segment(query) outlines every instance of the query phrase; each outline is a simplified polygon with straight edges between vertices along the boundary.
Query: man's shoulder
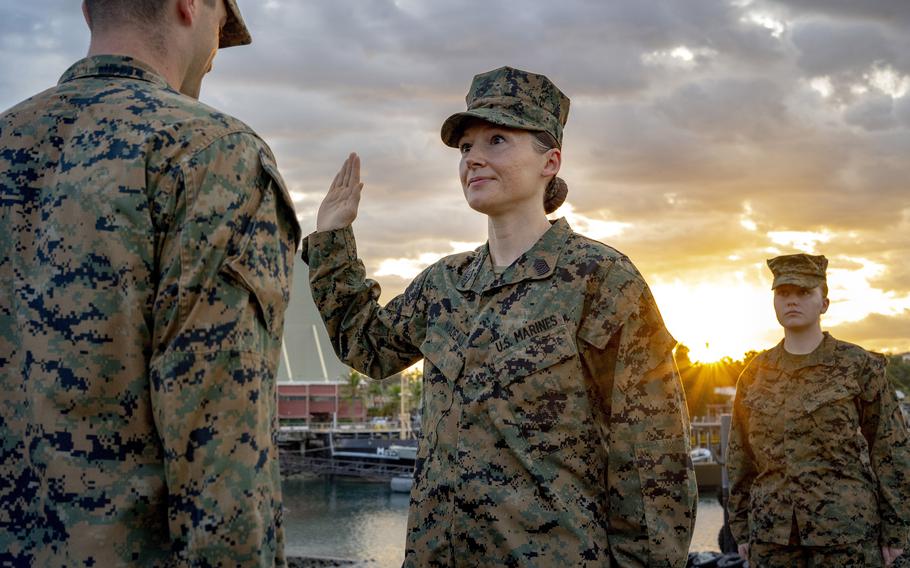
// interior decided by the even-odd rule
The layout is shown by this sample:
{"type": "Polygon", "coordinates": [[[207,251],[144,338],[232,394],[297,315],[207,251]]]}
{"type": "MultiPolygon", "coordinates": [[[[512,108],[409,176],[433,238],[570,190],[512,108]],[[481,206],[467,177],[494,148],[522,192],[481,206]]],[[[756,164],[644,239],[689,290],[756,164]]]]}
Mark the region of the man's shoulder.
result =
{"type": "Polygon", "coordinates": [[[173,160],[175,154],[192,156],[218,140],[232,134],[246,135],[258,146],[266,147],[254,130],[242,121],[226,113],[160,84],[129,77],[86,77],[56,85],[21,102],[0,115],[0,124],[8,130],[15,130],[40,124],[43,120],[52,119],[56,122],[73,124],[78,132],[98,133],[134,144],[147,144],[150,151],[173,160]]]}
{"type": "Polygon", "coordinates": [[[147,113],[129,103],[121,105],[120,112],[135,114],[135,118],[141,120],[145,118],[156,131],[155,134],[163,147],[179,148],[183,154],[191,156],[205,149],[213,143],[230,135],[239,134],[246,138],[246,143],[252,142],[257,146],[267,147],[253,129],[242,121],[231,115],[192,98],[169,89],[151,86],[148,91],[136,94],[148,94],[148,108],[154,113],[147,113]]]}

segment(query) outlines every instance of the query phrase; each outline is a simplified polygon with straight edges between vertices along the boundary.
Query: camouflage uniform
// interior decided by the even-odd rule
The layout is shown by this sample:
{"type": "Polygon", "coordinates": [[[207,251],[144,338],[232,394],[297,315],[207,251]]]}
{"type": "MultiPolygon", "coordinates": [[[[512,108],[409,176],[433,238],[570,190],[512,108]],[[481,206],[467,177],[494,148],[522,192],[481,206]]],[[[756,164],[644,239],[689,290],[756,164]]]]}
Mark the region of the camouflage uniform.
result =
{"type": "Polygon", "coordinates": [[[384,307],[378,306],[379,286],[366,278],[350,228],[311,234],[304,242],[304,258],[309,264],[312,291],[341,360],[374,378],[388,377],[425,357],[423,426],[411,499],[405,566],[684,566],[693,525],[696,490],[689,458],[688,422],[682,389],[671,354],[675,342],[666,330],[647,285],[628,258],[607,246],[574,233],[565,220],[558,220],[530,251],[496,276],[486,247],[442,259],[422,272],[403,292],[384,307]]]}
{"type": "Polygon", "coordinates": [[[268,146],[245,125],[169,88],[164,79],[149,67],[126,56],[96,56],[79,61],[64,74],[59,85],[22,103],[0,117],[0,426],[0,564],[21,566],[243,566],[284,564],[276,435],[275,373],[294,253],[300,234],[293,208],[268,146]]]}
{"type": "MultiPolygon", "coordinates": [[[[731,484],[729,504],[731,530],[739,543],[749,542],[753,566],[783,566],[803,556],[807,566],[851,566],[864,557],[862,566],[875,566],[882,563],[880,546],[904,548],[910,535],[910,457],[907,434],[894,392],[885,376],[885,357],[824,334],[823,342],[809,355],[791,355],[781,344],[756,356],[742,373],[738,383],[727,460],[731,484]]],[[[775,287],[786,283],[812,289],[824,281],[825,258],[800,255],[803,259],[790,258],[775,271],[775,287]]]]}

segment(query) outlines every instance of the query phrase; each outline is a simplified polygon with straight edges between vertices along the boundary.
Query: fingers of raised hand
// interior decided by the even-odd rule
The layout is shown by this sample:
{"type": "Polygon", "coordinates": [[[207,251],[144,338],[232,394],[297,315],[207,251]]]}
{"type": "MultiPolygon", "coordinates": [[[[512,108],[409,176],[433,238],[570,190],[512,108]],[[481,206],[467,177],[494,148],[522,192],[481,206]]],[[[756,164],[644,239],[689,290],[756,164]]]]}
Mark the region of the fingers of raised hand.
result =
{"type": "Polygon", "coordinates": [[[346,160],[342,169],[343,173],[341,182],[343,186],[348,187],[356,186],[360,180],[360,157],[355,153],[351,153],[346,160]]]}
{"type": "Polygon", "coordinates": [[[343,175],[345,166],[343,165],[341,169],[337,172],[330,186],[330,191],[336,189],[341,186],[341,182],[343,175]]]}

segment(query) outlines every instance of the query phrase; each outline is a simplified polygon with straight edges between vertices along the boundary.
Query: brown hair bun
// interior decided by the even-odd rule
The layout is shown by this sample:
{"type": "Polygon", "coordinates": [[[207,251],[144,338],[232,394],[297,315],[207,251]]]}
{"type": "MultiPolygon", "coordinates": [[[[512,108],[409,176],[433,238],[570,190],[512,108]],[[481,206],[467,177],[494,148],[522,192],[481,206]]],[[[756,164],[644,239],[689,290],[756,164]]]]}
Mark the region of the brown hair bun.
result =
{"type": "Polygon", "coordinates": [[[549,183],[545,191],[544,198],[544,209],[546,214],[554,213],[564,202],[567,196],[568,190],[567,183],[562,179],[555,176],[549,183]]]}

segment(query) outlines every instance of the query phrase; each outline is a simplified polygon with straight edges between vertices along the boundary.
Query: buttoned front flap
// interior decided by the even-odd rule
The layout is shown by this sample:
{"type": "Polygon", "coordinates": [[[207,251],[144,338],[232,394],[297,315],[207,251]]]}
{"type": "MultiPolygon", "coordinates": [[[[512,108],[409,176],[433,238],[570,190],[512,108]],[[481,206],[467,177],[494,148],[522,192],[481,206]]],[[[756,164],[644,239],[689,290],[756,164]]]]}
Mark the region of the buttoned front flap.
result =
{"type": "Polygon", "coordinates": [[[785,458],[784,435],[789,421],[787,407],[784,403],[783,397],[766,385],[752,384],[743,399],[743,403],[749,410],[749,414],[746,427],[749,442],[760,467],[764,467],[771,463],[779,463],[785,458]]]}
{"type": "Polygon", "coordinates": [[[859,425],[859,412],[856,402],[859,388],[850,380],[836,380],[844,377],[833,378],[828,374],[828,381],[814,389],[810,388],[801,398],[801,406],[809,420],[798,420],[797,427],[804,436],[810,437],[819,431],[825,432],[826,436],[819,439],[819,443],[823,443],[833,448],[844,448],[856,442],[857,432],[859,425]]]}
{"type": "Polygon", "coordinates": [[[517,339],[517,344],[506,350],[494,359],[494,366],[499,374],[503,374],[509,381],[513,381],[548,368],[577,355],[577,348],[570,333],[564,324],[557,324],[556,328],[537,334],[520,330],[512,337],[513,341],[517,339]],[[527,333],[529,337],[522,337],[527,333]]]}
{"type": "Polygon", "coordinates": [[[258,312],[263,324],[275,338],[283,331],[285,309],[289,301],[293,256],[299,236],[299,227],[293,207],[282,179],[264,154],[260,152],[260,159],[267,181],[260,183],[258,193],[250,198],[247,223],[239,237],[236,253],[227,258],[221,270],[226,276],[244,288],[251,296],[258,308],[258,312]]]}
{"type": "MultiPolygon", "coordinates": [[[[560,466],[585,472],[586,462],[596,450],[587,444],[596,437],[584,380],[577,359],[577,349],[572,336],[565,325],[556,323],[556,327],[544,329],[545,325],[535,328],[538,332],[506,350],[493,360],[492,373],[476,373],[470,376],[465,387],[466,395],[475,400],[480,400],[500,439],[515,456],[521,456],[538,475],[550,475],[555,471],[543,465],[543,460],[560,462],[560,466]]],[[[533,324],[512,332],[512,338],[524,336],[526,329],[535,330],[533,324]]]]}
{"type": "Polygon", "coordinates": [[[832,383],[834,384],[825,385],[819,390],[804,397],[802,401],[802,404],[807,413],[813,413],[823,407],[848,399],[852,399],[857,393],[857,389],[851,389],[848,385],[841,383],[832,383]]]}
{"type": "Polygon", "coordinates": [[[456,332],[450,322],[449,324],[436,324],[428,328],[425,339],[419,348],[424,357],[450,381],[456,381],[461,374],[464,364],[464,354],[461,345],[455,340],[456,332]]]}

